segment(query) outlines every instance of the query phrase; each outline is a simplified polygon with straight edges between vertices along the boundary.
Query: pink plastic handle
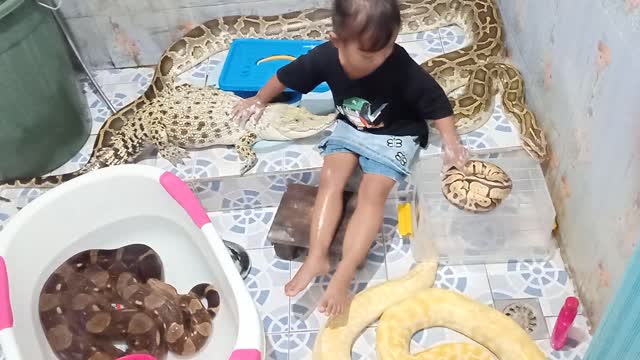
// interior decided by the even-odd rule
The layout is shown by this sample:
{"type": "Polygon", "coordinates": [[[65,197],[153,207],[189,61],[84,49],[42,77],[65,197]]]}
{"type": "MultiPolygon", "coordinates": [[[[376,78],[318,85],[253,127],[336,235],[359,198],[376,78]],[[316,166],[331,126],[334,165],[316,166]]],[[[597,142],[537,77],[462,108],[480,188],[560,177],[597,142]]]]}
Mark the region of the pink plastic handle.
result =
{"type": "Polygon", "coordinates": [[[156,358],[150,355],[144,354],[133,354],[131,355],[127,355],[123,357],[118,358],[117,360],[157,360],[156,358]]]}
{"type": "Polygon", "coordinates": [[[9,286],[7,269],[6,264],[4,258],[0,256],[0,330],[13,327],[13,316],[10,301],[9,286]]]}
{"type": "MultiPolygon", "coordinates": [[[[253,349],[240,349],[238,350],[234,350],[229,360],[261,360],[261,354],[259,350],[253,349]]],[[[157,360],[156,358],[150,355],[142,354],[134,354],[121,357],[116,360],[157,360]]]]}
{"type": "Polygon", "coordinates": [[[211,221],[198,199],[188,186],[188,185],[174,174],[170,172],[164,172],[160,177],[160,183],[165,189],[187,212],[197,226],[201,228],[211,221]]]}
{"type": "Polygon", "coordinates": [[[259,350],[255,349],[238,349],[233,351],[229,360],[261,360],[261,353],[259,350]]]}

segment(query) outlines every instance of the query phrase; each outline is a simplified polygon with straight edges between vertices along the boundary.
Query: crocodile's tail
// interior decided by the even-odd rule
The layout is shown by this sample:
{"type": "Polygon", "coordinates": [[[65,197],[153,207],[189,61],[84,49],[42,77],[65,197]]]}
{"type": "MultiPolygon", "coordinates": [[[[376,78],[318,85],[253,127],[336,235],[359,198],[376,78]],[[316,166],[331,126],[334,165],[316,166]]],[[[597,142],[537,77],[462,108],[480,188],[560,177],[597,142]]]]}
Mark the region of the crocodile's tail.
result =
{"type": "Polygon", "coordinates": [[[12,188],[52,188],[81,175],[87,172],[84,168],[82,168],[73,172],[57,175],[51,175],[27,178],[21,178],[4,181],[0,181],[0,190],[12,188]]]}
{"type": "MultiPolygon", "coordinates": [[[[69,173],[55,175],[51,175],[27,178],[21,178],[4,181],[0,181],[0,194],[2,190],[14,188],[37,188],[41,189],[52,188],[88,172],[89,168],[85,166],[77,170],[69,173]]],[[[11,202],[11,200],[0,195],[0,202],[11,202]]]]}
{"type": "Polygon", "coordinates": [[[54,187],[81,175],[85,173],[84,169],[79,169],[79,170],[69,173],[57,175],[52,175],[28,178],[22,178],[5,181],[0,182],[0,188],[49,188],[54,187]]]}

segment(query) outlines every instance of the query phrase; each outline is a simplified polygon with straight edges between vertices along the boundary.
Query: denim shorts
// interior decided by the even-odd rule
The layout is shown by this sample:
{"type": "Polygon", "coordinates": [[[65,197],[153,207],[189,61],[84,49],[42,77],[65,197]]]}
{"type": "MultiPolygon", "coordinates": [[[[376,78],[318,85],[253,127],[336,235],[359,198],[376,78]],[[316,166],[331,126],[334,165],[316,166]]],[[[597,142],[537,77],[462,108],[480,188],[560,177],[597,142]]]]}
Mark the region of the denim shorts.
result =
{"type": "Polygon", "coordinates": [[[401,136],[373,134],[358,130],[342,121],[338,121],[333,132],[318,145],[323,156],[334,153],[352,153],[358,156],[360,166],[363,172],[382,175],[392,179],[397,182],[403,181],[410,172],[410,167],[419,149],[419,145],[415,136],[401,136]]]}

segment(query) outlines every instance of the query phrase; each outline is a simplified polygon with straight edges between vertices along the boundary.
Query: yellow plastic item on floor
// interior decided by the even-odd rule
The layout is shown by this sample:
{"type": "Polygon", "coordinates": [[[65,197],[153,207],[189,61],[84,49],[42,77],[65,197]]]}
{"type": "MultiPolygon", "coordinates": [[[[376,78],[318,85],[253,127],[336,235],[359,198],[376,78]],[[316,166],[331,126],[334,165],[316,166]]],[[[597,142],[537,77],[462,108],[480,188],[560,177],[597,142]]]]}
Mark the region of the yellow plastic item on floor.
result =
{"type": "Polygon", "coordinates": [[[403,237],[412,235],[412,228],[411,207],[411,203],[403,203],[398,205],[398,230],[401,236],[403,237]]]}

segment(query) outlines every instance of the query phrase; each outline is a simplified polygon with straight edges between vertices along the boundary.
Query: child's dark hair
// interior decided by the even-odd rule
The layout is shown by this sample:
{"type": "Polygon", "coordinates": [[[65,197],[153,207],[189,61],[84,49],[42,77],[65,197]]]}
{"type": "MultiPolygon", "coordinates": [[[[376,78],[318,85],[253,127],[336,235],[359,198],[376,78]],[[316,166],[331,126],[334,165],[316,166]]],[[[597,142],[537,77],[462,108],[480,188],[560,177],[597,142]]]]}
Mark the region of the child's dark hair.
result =
{"type": "Polygon", "coordinates": [[[396,34],[401,25],[400,9],[397,0],[334,0],[332,21],[333,23],[333,29],[339,39],[347,41],[359,41],[361,50],[373,52],[381,50],[391,42],[396,34]]]}

